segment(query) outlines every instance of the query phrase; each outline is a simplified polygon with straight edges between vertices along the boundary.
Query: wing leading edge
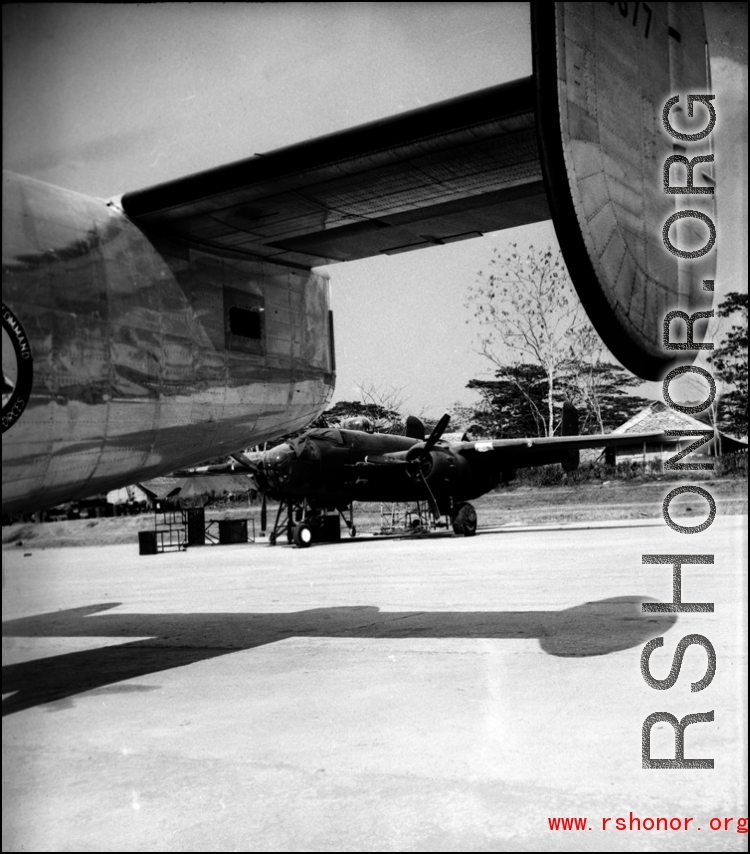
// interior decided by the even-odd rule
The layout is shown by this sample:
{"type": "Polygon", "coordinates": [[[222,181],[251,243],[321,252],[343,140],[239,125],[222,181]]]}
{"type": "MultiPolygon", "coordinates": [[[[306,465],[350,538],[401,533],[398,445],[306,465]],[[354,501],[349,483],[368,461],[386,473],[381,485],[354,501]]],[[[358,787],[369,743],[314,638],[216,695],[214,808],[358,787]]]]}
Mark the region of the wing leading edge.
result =
{"type": "MultiPolygon", "coordinates": [[[[590,435],[507,439],[450,443],[438,443],[435,447],[436,452],[445,451],[475,459],[487,454],[493,465],[511,469],[527,467],[566,460],[570,454],[584,449],[607,448],[661,444],[677,444],[679,439],[669,437],[663,431],[619,434],[594,434],[590,435]]],[[[408,450],[383,455],[366,457],[369,468],[386,467],[407,463],[408,450]]]]}
{"type": "Polygon", "coordinates": [[[141,228],[166,236],[181,238],[220,250],[232,250],[303,267],[446,244],[491,231],[550,219],[536,139],[534,79],[528,77],[261,155],[122,196],[121,207],[141,228]]]}
{"type": "Polygon", "coordinates": [[[676,440],[661,432],[643,432],[641,433],[607,434],[593,434],[589,435],[510,439],[464,442],[453,444],[451,449],[461,453],[472,452],[480,453],[491,452],[495,454],[512,453],[526,454],[553,448],[563,451],[568,450],[576,450],[658,443],[673,444],[676,440]]]}

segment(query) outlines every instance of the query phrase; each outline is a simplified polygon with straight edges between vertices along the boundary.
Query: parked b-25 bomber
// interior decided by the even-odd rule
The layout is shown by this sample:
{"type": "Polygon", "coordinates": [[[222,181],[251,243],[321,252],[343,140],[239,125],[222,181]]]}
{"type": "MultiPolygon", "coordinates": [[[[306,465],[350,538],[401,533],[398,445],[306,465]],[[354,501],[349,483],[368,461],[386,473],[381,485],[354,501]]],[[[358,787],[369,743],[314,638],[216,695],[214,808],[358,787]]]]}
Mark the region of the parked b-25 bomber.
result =
{"type": "Polygon", "coordinates": [[[366,429],[326,428],[312,429],[265,452],[250,455],[234,454],[235,464],[252,474],[263,496],[261,527],[266,528],[266,498],[280,501],[275,523],[268,536],[272,545],[286,529],[288,540],[303,548],[315,541],[338,539],[342,517],[352,537],[356,532],[353,515],[353,502],[425,502],[436,525],[445,517],[450,520],[454,533],[471,536],[477,532],[477,513],[470,502],[514,477],[516,469],[560,463],[567,472],[577,469],[580,450],[667,441],[663,433],[578,435],[578,413],[573,404],[564,403],[559,436],[449,442],[441,440],[450,420],[445,414],[426,440],[423,422],[411,416],[407,419],[405,435],[373,432],[366,429]]]}

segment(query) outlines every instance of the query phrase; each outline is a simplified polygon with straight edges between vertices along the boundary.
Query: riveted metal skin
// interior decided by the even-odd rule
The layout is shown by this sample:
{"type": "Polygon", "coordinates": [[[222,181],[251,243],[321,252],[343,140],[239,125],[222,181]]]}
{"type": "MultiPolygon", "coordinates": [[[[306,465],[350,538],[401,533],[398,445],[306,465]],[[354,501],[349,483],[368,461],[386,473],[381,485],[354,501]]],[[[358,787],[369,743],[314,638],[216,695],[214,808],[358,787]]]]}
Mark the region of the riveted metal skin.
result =
{"type": "Polygon", "coordinates": [[[22,329],[32,355],[33,377],[19,416],[6,419],[7,394],[27,374],[14,352],[4,315],[3,350],[3,513],[18,514],[114,488],[181,468],[304,427],[325,407],[333,392],[334,378],[330,331],[328,280],[326,276],[227,252],[206,251],[185,240],[149,237],[112,204],[4,172],[3,251],[3,302],[22,329]],[[231,310],[253,313],[252,338],[232,333],[231,310]]]}
{"type": "MultiPolygon", "coordinates": [[[[699,104],[692,119],[687,118],[688,95],[710,92],[705,25],[700,3],[673,3],[639,4],[593,3],[532,4],[533,70],[537,88],[537,130],[543,175],[553,221],[568,270],[581,300],[602,339],[621,363],[643,379],[658,380],[680,361],[693,360],[694,354],[665,352],[662,346],[662,321],[667,312],[677,307],[691,312],[711,308],[712,294],[703,290],[702,279],[713,279],[717,253],[710,252],[698,262],[671,254],[662,240],[663,225],[677,210],[694,209],[715,222],[714,194],[668,194],[663,191],[664,162],[675,154],[691,158],[711,155],[712,139],[686,143],[670,136],[663,126],[662,111],[669,98],[680,94],[681,109],[672,109],[673,123],[693,131],[705,128],[709,113],[699,104]]],[[[705,245],[709,229],[697,218],[689,218],[672,227],[672,240],[683,249],[698,250],[705,245]]],[[[714,188],[713,163],[701,163],[695,170],[695,185],[714,188]]],[[[684,166],[672,167],[672,184],[685,186],[687,178],[684,166]]]]}

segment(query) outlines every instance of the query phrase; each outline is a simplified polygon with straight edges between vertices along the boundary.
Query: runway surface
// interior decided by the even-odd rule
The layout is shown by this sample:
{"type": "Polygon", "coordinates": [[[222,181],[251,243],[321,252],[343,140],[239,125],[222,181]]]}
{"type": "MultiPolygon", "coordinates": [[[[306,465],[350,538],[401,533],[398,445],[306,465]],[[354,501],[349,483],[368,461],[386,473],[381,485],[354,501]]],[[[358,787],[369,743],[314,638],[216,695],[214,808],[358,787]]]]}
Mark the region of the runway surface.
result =
{"type": "MultiPolygon", "coordinates": [[[[344,543],[303,549],[249,545],[193,548],[184,553],[138,556],[137,545],[39,550],[15,548],[3,552],[3,851],[259,850],[323,851],[746,850],[747,836],[736,832],[737,818],[746,815],[746,517],[718,517],[706,531],[686,537],[661,524],[487,533],[474,537],[344,543]],[[685,757],[715,759],[713,770],[645,770],[640,766],[643,719],[655,711],[682,716],[712,710],[715,722],[692,724],[685,732],[685,757]],[[689,690],[706,672],[706,651],[689,646],[677,684],[669,690],[650,689],[640,673],[641,649],[653,636],[665,638],[650,660],[653,677],[666,679],[678,641],[689,633],[708,637],[718,659],[715,680],[699,694],[689,690]],[[715,613],[642,614],[640,602],[672,599],[672,566],[642,564],[643,553],[715,554],[715,564],[683,566],[683,602],[715,602],[715,613]],[[681,818],[680,830],[616,830],[616,818],[681,818]],[[550,818],[586,818],[585,830],[551,830],[550,818]],[[721,819],[722,830],[711,830],[710,819],[721,819]]],[[[652,729],[652,757],[674,757],[674,729],[662,721],[652,729]]]]}

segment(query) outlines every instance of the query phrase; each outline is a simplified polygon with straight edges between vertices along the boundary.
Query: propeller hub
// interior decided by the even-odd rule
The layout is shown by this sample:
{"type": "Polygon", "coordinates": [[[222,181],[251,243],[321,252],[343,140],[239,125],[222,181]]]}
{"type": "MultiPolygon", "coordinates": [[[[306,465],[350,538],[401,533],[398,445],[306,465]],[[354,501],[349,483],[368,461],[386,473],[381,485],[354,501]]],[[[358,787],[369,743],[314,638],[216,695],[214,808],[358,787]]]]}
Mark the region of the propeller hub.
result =
{"type": "Polygon", "coordinates": [[[427,451],[424,442],[412,447],[408,452],[406,458],[407,461],[410,465],[406,472],[414,478],[428,477],[432,469],[433,463],[431,451],[427,451]]]}

